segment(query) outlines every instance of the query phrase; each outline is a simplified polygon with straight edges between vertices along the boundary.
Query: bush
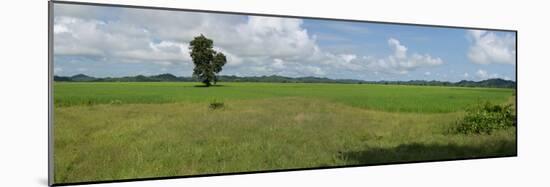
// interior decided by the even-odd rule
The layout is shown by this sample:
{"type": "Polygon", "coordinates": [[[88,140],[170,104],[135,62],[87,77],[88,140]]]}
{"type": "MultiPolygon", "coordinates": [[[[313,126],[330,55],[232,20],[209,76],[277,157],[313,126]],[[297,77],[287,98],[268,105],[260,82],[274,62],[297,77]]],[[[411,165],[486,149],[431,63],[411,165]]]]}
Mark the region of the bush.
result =
{"type": "Polygon", "coordinates": [[[489,103],[491,102],[486,102],[482,104],[467,110],[467,113],[464,118],[458,121],[455,131],[459,133],[468,134],[491,134],[494,130],[504,129],[516,126],[516,115],[513,108],[511,104],[503,105],[499,105],[489,103]]]}
{"type": "Polygon", "coordinates": [[[210,101],[209,108],[213,110],[217,109],[221,109],[224,108],[224,103],[222,102],[216,101],[212,101],[211,103],[210,101]]]}

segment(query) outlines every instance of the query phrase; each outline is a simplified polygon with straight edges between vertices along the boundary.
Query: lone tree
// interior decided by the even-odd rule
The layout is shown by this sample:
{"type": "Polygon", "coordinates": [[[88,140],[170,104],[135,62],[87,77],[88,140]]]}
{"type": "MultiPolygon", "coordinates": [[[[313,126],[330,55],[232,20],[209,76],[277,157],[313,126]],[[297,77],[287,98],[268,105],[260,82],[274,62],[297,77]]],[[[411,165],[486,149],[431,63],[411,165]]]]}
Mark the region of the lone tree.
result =
{"type": "Polygon", "coordinates": [[[201,35],[194,38],[190,43],[189,49],[191,50],[190,55],[195,66],[193,70],[193,76],[206,85],[207,87],[211,85],[212,81],[216,85],[217,79],[216,74],[222,71],[222,67],[227,63],[226,57],[223,53],[213,50],[213,41],[207,38],[201,34],[201,35]]]}

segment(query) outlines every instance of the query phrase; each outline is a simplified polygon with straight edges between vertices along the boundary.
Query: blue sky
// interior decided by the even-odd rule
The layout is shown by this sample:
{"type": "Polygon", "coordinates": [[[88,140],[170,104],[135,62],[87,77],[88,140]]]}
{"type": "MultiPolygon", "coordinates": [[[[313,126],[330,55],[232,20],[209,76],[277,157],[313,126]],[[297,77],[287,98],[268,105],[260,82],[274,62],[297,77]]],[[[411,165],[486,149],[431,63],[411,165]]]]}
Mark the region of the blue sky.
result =
{"type": "Polygon", "coordinates": [[[366,80],[440,80],[444,81],[477,80],[496,78],[515,80],[515,33],[477,30],[374,23],[267,17],[189,12],[57,4],[54,8],[54,71],[56,75],[69,76],[81,73],[99,77],[112,77],[169,73],[179,76],[191,76],[193,65],[189,56],[188,44],[194,36],[202,34],[214,40],[215,49],[224,52],[228,58],[228,63],[220,74],[244,76],[279,75],[292,77],[309,76],[326,77],[336,79],[348,78],[366,80]]]}

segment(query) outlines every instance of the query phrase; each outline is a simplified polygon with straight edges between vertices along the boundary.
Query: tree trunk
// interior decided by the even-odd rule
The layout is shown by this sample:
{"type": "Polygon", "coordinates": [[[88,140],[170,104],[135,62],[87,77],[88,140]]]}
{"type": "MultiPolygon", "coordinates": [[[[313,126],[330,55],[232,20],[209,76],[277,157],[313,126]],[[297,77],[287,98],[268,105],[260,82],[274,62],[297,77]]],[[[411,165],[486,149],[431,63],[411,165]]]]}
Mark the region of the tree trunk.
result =
{"type": "Polygon", "coordinates": [[[211,85],[210,81],[206,80],[202,82],[206,85],[206,87],[212,86],[211,85]]]}

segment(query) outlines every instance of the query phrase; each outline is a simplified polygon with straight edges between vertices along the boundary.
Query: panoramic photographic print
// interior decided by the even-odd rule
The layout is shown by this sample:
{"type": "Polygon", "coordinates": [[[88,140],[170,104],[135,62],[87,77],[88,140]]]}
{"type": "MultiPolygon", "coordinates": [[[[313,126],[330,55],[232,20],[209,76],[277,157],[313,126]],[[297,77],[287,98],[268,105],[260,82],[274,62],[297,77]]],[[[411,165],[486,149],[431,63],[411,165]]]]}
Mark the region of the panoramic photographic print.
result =
{"type": "Polygon", "coordinates": [[[53,152],[52,157],[53,184],[62,184],[170,177],[357,166],[513,156],[517,156],[516,123],[516,31],[320,19],[269,16],[178,10],[170,10],[61,3],[53,3],[51,30],[53,51],[52,56],[52,109],[53,152]]]}

